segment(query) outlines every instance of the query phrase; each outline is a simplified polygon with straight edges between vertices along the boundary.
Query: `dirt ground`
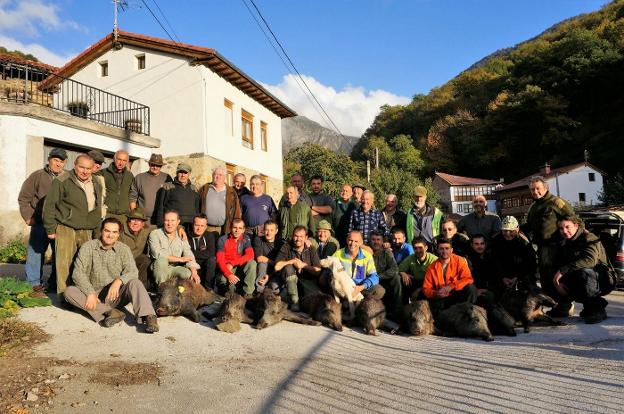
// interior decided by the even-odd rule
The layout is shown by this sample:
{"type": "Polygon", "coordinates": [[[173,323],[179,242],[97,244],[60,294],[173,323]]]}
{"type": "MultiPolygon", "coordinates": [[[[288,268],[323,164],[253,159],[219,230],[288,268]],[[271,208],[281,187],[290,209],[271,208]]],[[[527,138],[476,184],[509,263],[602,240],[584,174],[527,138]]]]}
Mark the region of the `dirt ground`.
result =
{"type": "Polygon", "coordinates": [[[326,413],[498,412],[619,413],[624,402],[624,292],[609,295],[608,319],[599,325],[585,325],[577,317],[567,318],[569,325],[561,327],[534,327],[529,335],[518,329],[518,337],[497,337],[495,342],[430,336],[418,338],[382,333],[376,337],[364,335],[360,329],[346,329],[342,332],[284,322],[268,329],[258,330],[246,325],[234,335],[216,331],[211,322],[203,319],[198,325],[182,317],[160,318],[160,333],[152,335],[140,333],[131,315],[114,328],[102,328],[82,314],[57,307],[24,309],[19,313],[20,320],[38,324],[50,336],[48,341],[10,351],[0,361],[0,381],[2,388],[0,411],[12,405],[13,412],[45,413],[143,413],[147,412],[326,413]],[[37,401],[26,401],[29,392],[37,395],[37,401]]]}

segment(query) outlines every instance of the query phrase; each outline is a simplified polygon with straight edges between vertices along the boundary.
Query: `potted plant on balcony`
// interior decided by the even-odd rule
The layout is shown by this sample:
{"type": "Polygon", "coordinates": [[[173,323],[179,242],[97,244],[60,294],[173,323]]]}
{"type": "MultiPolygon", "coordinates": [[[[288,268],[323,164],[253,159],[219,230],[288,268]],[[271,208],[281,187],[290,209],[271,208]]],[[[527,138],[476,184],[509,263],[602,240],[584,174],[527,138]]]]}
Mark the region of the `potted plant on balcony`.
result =
{"type": "Polygon", "coordinates": [[[72,115],[77,116],[84,118],[86,118],[89,112],[89,108],[88,104],[82,101],[72,101],[74,102],[70,102],[67,106],[69,110],[69,111],[72,115]]]}
{"type": "Polygon", "coordinates": [[[125,122],[125,127],[126,129],[137,133],[141,133],[142,131],[142,122],[140,119],[134,118],[130,118],[132,119],[127,119],[125,122]]]}

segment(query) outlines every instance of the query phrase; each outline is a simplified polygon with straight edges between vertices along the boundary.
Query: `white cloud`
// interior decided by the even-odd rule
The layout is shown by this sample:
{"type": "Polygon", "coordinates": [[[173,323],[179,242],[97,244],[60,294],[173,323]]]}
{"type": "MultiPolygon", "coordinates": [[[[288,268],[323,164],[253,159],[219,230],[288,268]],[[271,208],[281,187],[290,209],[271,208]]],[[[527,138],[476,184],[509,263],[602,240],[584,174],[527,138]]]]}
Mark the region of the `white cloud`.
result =
{"type": "Polygon", "coordinates": [[[65,55],[60,55],[50,50],[39,44],[31,43],[26,44],[10,37],[4,36],[0,34],[0,45],[9,50],[18,50],[24,53],[33,55],[42,62],[48,64],[56,66],[62,66],[75,56],[75,53],[69,53],[65,55]]]}
{"type": "Polygon", "coordinates": [[[58,13],[60,11],[56,5],[40,0],[21,0],[17,1],[7,0],[0,0],[0,30],[5,31],[19,32],[30,37],[39,37],[41,27],[47,30],[57,30],[69,28],[70,29],[79,30],[82,28],[77,23],[66,18],[61,18],[58,13]]]}
{"type": "MultiPolygon", "coordinates": [[[[341,132],[346,135],[361,136],[371,124],[378,113],[381,106],[386,104],[390,105],[407,104],[412,100],[408,97],[399,96],[383,90],[367,90],[362,87],[347,86],[337,92],[333,87],[324,85],[312,77],[303,75],[304,80],[341,132]]],[[[270,92],[299,114],[307,117],[327,127],[328,122],[323,120],[316,109],[318,106],[312,104],[307,96],[297,84],[298,78],[290,74],[285,76],[278,85],[262,84],[270,92]]]]}

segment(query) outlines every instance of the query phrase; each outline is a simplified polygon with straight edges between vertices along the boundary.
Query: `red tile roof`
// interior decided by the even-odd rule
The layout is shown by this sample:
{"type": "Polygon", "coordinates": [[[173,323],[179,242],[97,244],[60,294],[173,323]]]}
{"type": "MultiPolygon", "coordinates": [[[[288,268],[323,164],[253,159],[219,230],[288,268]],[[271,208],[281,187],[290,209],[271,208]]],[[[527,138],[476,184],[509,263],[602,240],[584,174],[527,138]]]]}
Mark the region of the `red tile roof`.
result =
{"type": "Polygon", "coordinates": [[[49,72],[53,72],[59,69],[54,66],[46,64],[42,62],[35,61],[21,57],[9,54],[4,53],[0,53],[0,61],[7,62],[16,63],[22,65],[26,65],[49,72]]]}
{"type": "Polygon", "coordinates": [[[570,165],[556,168],[551,168],[549,173],[545,174],[541,171],[535,173],[525,177],[503,186],[496,191],[502,191],[514,189],[520,187],[528,187],[531,178],[537,176],[541,176],[547,179],[570,172],[576,169],[586,165],[592,168],[601,174],[605,175],[605,172],[590,163],[582,162],[570,165]]]}
{"type": "MultiPolygon", "coordinates": [[[[160,51],[188,58],[192,64],[202,64],[208,67],[217,74],[282,118],[296,116],[295,112],[271,94],[257,82],[218,53],[215,49],[175,42],[159,38],[123,31],[118,31],[118,36],[116,44],[112,32],[85,50],[57,71],[56,74],[64,78],[68,78],[111,49],[127,44],[147,49],[160,51]]],[[[53,86],[61,80],[57,77],[50,77],[45,82],[45,87],[53,86]]]]}
{"type": "Polygon", "coordinates": [[[438,172],[434,173],[443,180],[449,184],[454,186],[469,185],[492,185],[499,184],[499,181],[495,180],[491,180],[479,178],[475,178],[459,176],[438,172]]]}

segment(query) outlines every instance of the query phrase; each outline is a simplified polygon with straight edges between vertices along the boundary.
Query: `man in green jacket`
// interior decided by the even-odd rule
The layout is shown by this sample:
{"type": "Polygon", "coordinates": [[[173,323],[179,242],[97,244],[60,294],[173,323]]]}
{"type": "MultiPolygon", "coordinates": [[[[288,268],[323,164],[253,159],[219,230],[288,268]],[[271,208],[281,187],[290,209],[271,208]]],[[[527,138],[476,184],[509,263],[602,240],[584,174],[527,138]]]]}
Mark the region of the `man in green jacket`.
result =
{"type": "MultiPolygon", "coordinates": [[[[545,293],[551,296],[556,296],[556,291],[553,282],[553,276],[555,272],[555,262],[556,243],[559,238],[557,230],[557,221],[566,215],[574,215],[574,211],[568,202],[550,193],[548,184],[544,178],[539,175],[530,180],[529,187],[534,201],[528,210],[527,222],[524,228],[531,234],[532,242],[537,245],[539,270],[541,286],[545,293]]],[[[549,311],[549,315],[555,317],[563,317],[571,315],[573,311],[573,303],[560,303],[549,311]]]]}
{"type": "Polygon", "coordinates": [[[600,322],[607,317],[605,309],[608,303],[602,296],[607,294],[614,288],[614,279],[609,277],[610,267],[605,250],[599,238],[583,228],[582,220],[577,216],[570,215],[562,217],[558,222],[558,228],[563,240],[557,247],[556,273],[552,277],[552,283],[557,293],[557,298],[565,303],[576,301],[583,303],[583,309],[579,314],[589,325],[600,322]]]}
{"type": "Polygon", "coordinates": [[[289,186],[286,190],[286,201],[284,205],[280,207],[279,211],[280,223],[280,235],[283,240],[289,240],[295,227],[300,225],[306,228],[308,232],[308,235],[313,235],[316,231],[314,220],[313,220],[310,207],[304,202],[299,200],[299,192],[295,186],[289,186]]]}
{"type": "Polygon", "coordinates": [[[130,189],[134,178],[133,174],[126,168],[129,161],[129,155],[127,151],[123,150],[118,150],[114,155],[113,161],[102,173],[105,182],[106,188],[105,204],[107,208],[107,217],[115,217],[123,223],[126,221],[126,215],[129,211],[130,201],[129,197],[130,193],[130,189]]]}
{"type": "Polygon", "coordinates": [[[66,289],[71,264],[77,251],[83,243],[92,239],[94,229],[99,226],[101,219],[101,210],[103,202],[103,189],[99,181],[92,178],[93,159],[85,154],[76,157],[73,170],[63,173],[53,181],[43,206],[43,223],[49,239],[54,240],[56,254],[55,265],[57,280],[57,293],[62,294],[66,289]]]}
{"type": "Polygon", "coordinates": [[[417,186],[414,191],[413,196],[413,207],[408,211],[406,219],[406,228],[407,242],[411,244],[415,237],[422,236],[427,242],[430,249],[433,245],[434,239],[440,234],[441,226],[444,217],[441,211],[427,203],[427,189],[423,186],[417,186]]]}

